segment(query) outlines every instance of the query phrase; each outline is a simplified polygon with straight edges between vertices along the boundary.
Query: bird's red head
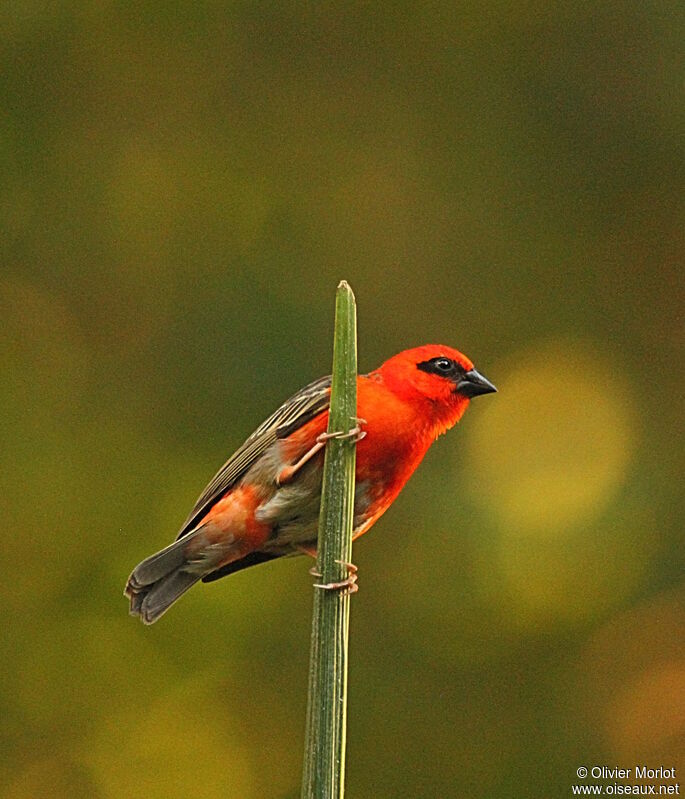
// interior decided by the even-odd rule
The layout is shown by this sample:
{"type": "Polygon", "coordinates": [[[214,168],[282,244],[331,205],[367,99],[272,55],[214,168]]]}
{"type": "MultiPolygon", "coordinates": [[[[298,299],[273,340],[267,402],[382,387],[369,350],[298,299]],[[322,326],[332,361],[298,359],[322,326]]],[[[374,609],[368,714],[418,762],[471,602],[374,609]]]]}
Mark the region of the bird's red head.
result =
{"type": "Polygon", "coordinates": [[[375,372],[398,397],[414,402],[420,401],[427,402],[435,409],[442,408],[451,416],[449,426],[458,420],[472,397],[496,391],[495,386],[475,370],[472,361],[459,351],[444,345],[426,345],[403,351],[388,360],[375,372]]]}

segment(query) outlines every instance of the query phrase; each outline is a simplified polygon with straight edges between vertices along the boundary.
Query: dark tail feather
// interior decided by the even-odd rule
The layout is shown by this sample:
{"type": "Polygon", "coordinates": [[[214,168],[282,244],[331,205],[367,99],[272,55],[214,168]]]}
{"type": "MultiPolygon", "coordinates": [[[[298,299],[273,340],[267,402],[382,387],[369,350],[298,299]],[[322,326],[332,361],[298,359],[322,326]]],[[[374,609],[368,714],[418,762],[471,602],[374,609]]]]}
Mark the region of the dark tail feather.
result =
{"type": "Polygon", "coordinates": [[[145,624],[152,624],[164,614],[174,602],[200,579],[201,575],[178,570],[131,596],[131,607],[130,611],[132,615],[138,615],[145,624]]]}
{"type": "Polygon", "coordinates": [[[203,572],[197,570],[197,566],[191,570],[184,554],[189,538],[198,533],[200,529],[178,540],[166,548],[142,561],[133,571],[127,583],[124,593],[130,600],[130,614],[140,617],[145,624],[152,624],[184,593],[203,577],[203,572]]]}

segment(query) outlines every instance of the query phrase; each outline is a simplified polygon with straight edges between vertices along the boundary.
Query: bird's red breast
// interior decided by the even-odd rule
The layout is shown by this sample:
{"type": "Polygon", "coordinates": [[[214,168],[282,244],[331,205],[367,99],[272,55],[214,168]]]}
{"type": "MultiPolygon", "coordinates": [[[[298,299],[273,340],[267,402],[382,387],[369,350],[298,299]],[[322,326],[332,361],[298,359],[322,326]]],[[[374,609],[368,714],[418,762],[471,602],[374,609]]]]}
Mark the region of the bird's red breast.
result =
{"type": "MultiPolygon", "coordinates": [[[[356,457],[356,484],[364,487],[364,498],[357,501],[358,523],[355,527],[355,538],[367,531],[393,502],[436,438],[456,423],[468,407],[469,399],[453,390],[453,384],[446,385],[442,376],[417,369],[417,363],[428,362],[439,354],[459,363],[466,373],[474,367],[471,361],[456,350],[445,347],[426,346],[401,353],[383,364],[379,369],[357,378],[357,414],[362,419],[365,437],[358,442],[356,457]]],[[[317,437],[327,429],[328,414],[326,410],[291,434],[284,443],[283,450],[286,461],[296,462],[316,443],[317,437]]],[[[322,453],[316,466],[320,468],[323,457],[322,453]]]]}

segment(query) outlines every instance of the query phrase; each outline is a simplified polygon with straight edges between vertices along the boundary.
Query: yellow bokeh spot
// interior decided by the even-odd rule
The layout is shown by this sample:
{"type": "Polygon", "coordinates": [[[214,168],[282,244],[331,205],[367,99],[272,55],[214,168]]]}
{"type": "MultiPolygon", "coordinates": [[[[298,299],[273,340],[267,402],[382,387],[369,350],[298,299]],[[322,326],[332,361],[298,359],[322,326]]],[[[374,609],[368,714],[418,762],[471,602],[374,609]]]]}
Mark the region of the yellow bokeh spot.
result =
{"type": "Polygon", "coordinates": [[[681,633],[685,627],[685,595],[682,585],[674,590],[661,593],[628,610],[618,613],[596,628],[584,647],[578,663],[578,682],[573,694],[579,698],[583,726],[600,741],[608,759],[620,763],[662,764],[666,767],[676,766],[682,758],[685,728],[685,638],[681,633]]]}
{"type": "Polygon", "coordinates": [[[621,754],[625,762],[637,761],[646,751],[655,758],[671,748],[676,749],[676,741],[682,741],[685,730],[685,660],[678,662],[660,663],[636,676],[632,682],[618,687],[614,702],[610,704],[607,721],[607,735],[615,751],[621,754]]]}
{"type": "Polygon", "coordinates": [[[637,434],[629,387],[619,376],[619,367],[586,346],[571,341],[549,343],[532,350],[519,352],[509,363],[490,370],[500,392],[466,427],[468,470],[477,501],[496,514],[502,525],[531,533],[548,534],[594,518],[608,505],[624,479],[637,434]]]}
{"type": "Polygon", "coordinates": [[[661,542],[652,509],[632,506],[612,516],[610,521],[595,524],[589,529],[578,530],[574,536],[557,540],[532,536],[516,538],[516,530],[501,534],[493,557],[510,620],[517,628],[530,630],[553,627],[561,621],[568,624],[584,623],[620,603],[645,580],[661,542]]]}

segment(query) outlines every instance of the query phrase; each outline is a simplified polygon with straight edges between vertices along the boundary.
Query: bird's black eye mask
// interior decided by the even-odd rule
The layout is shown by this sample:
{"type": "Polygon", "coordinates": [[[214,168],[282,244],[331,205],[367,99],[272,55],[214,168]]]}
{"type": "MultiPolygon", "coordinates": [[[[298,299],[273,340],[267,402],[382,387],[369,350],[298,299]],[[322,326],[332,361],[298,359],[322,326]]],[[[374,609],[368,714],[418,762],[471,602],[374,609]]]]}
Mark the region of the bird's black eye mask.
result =
{"type": "Polygon", "coordinates": [[[447,378],[454,381],[461,379],[466,374],[466,370],[459,364],[455,361],[444,356],[440,356],[417,364],[417,368],[427,373],[436,375],[447,378]]]}

